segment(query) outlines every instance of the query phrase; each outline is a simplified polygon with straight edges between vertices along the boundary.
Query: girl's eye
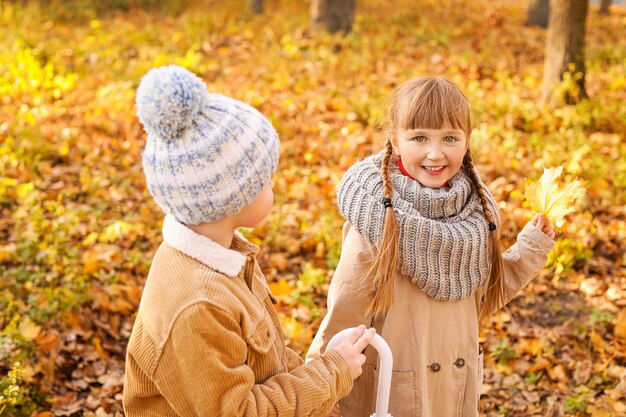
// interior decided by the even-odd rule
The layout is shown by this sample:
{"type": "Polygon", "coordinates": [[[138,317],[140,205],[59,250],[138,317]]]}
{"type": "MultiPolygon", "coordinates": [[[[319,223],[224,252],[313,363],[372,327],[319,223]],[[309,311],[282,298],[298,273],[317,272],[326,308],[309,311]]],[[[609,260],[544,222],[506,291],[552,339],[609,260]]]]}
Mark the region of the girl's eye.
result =
{"type": "Polygon", "coordinates": [[[416,136],[418,137],[414,137],[413,140],[414,141],[418,142],[422,142],[426,140],[427,139],[423,136],[416,136]]]}
{"type": "Polygon", "coordinates": [[[452,136],[448,136],[444,138],[445,141],[449,143],[452,143],[457,141],[458,140],[454,137],[452,136]]]}

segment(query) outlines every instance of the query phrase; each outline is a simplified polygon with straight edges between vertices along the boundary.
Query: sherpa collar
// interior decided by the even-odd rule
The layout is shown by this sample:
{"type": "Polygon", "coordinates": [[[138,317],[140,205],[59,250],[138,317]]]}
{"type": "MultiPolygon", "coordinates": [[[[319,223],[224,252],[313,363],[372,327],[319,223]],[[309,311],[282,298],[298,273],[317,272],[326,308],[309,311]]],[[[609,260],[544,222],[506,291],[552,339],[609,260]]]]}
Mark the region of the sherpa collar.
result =
{"type": "Polygon", "coordinates": [[[241,271],[245,264],[246,260],[248,254],[256,254],[259,248],[245,239],[240,233],[236,231],[231,246],[231,250],[226,248],[206,237],[196,233],[185,225],[179,222],[172,215],[166,215],[162,229],[164,241],[172,247],[206,265],[212,269],[231,277],[237,276],[241,271]]]}

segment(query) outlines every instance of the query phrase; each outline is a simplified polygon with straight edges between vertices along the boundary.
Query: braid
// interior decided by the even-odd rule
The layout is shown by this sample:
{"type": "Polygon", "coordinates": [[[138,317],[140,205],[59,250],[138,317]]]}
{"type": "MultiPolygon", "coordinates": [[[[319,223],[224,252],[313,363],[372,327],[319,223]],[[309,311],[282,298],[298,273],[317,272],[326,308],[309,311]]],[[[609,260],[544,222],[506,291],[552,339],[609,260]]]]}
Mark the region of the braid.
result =
{"type": "Polygon", "coordinates": [[[477,171],[474,165],[471,153],[469,148],[464,158],[464,163],[466,170],[475,190],[479,196],[485,217],[489,225],[489,254],[490,264],[488,284],[485,294],[483,296],[484,303],[480,311],[481,316],[489,316],[504,306],[504,278],[503,273],[504,269],[500,245],[500,240],[495,217],[490,207],[486,192],[479,179],[477,171]]]}
{"type": "Polygon", "coordinates": [[[368,272],[368,276],[372,277],[372,285],[371,290],[373,297],[372,301],[368,309],[368,314],[374,318],[379,315],[385,315],[393,301],[393,295],[394,281],[398,260],[398,227],[396,218],[392,207],[391,200],[393,189],[393,185],[389,175],[389,165],[394,154],[391,140],[389,138],[386,143],[385,153],[382,160],[381,167],[381,174],[383,182],[385,212],[383,229],[377,252],[368,272]]]}
{"type": "Polygon", "coordinates": [[[393,154],[393,146],[391,140],[387,140],[386,145],[386,151],[383,157],[381,167],[381,174],[383,182],[383,187],[384,197],[391,198],[392,194],[392,183],[389,177],[389,163],[393,154]]]}

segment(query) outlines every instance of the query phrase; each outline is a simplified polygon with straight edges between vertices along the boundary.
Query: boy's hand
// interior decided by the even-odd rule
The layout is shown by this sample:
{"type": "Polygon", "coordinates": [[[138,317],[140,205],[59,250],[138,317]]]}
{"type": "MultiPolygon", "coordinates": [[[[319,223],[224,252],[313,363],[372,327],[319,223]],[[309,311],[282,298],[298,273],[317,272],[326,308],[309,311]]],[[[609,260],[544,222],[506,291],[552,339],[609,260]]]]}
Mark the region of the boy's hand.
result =
{"type": "Polygon", "coordinates": [[[537,213],[531,220],[531,224],[533,224],[536,228],[540,230],[545,234],[552,239],[554,239],[556,235],[555,229],[551,222],[547,219],[544,213],[537,213]]]}
{"type": "Polygon", "coordinates": [[[351,374],[353,380],[360,376],[362,372],[362,366],[365,362],[366,358],[362,352],[374,337],[376,331],[374,328],[366,329],[364,325],[360,325],[356,330],[346,336],[342,342],[334,348],[342,356],[349,366],[351,374]]]}

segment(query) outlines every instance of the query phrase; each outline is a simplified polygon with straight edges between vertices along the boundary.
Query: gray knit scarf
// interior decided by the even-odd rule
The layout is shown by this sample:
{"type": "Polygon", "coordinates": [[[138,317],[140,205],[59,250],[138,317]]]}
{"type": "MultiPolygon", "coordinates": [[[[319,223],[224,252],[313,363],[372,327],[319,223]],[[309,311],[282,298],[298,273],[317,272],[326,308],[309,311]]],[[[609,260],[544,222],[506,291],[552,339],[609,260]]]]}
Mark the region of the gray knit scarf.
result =
{"type": "MultiPolygon", "coordinates": [[[[481,284],[488,271],[488,225],[477,193],[473,191],[471,181],[463,169],[448,181],[448,187],[433,189],[425,186],[401,173],[396,162],[390,162],[389,173],[393,184],[392,203],[399,227],[399,270],[413,281],[421,291],[435,300],[452,301],[464,299],[472,295],[481,284]]],[[[369,241],[377,247],[382,234],[385,209],[382,180],[380,169],[383,152],[353,165],[344,176],[338,188],[338,202],[340,213],[369,241]]],[[[497,224],[498,208],[491,194],[487,190],[490,207],[497,224]]],[[[481,185],[486,191],[486,187],[481,181],[481,185]]]]}

